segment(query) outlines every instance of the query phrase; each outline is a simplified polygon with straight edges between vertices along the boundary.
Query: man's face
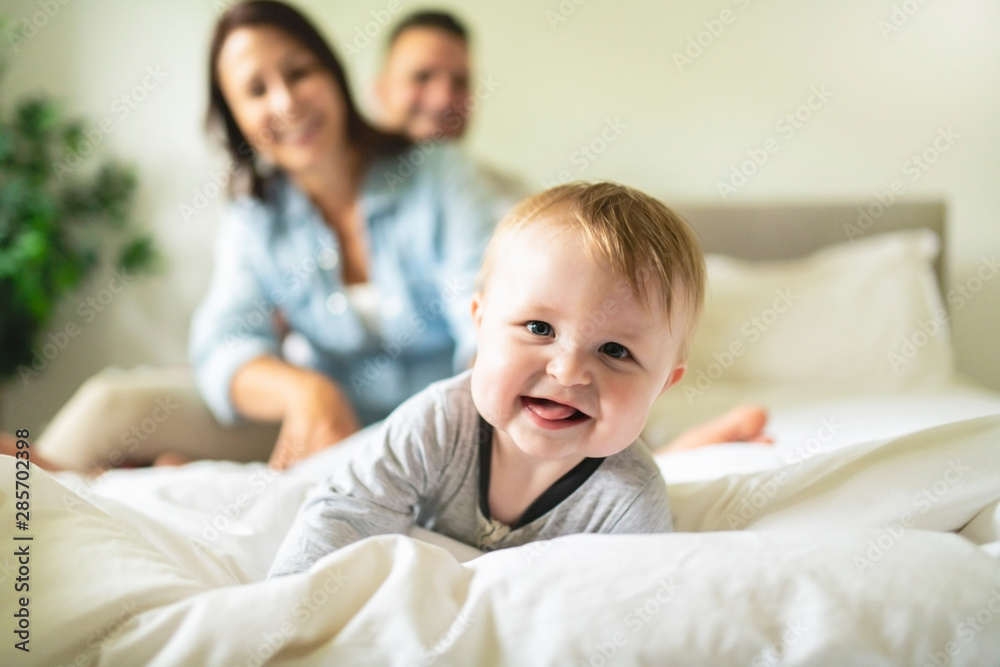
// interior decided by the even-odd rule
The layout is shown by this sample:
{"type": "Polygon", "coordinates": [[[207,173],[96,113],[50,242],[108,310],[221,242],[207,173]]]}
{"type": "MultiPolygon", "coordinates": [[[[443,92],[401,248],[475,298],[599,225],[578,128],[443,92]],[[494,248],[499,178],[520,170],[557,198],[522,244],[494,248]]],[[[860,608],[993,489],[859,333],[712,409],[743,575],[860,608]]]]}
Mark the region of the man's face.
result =
{"type": "Polygon", "coordinates": [[[417,141],[426,140],[457,139],[464,133],[467,123],[466,110],[469,93],[469,57],[467,43],[460,38],[442,29],[430,27],[414,27],[406,30],[399,35],[387,54],[383,70],[377,85],[377,94],[382,108],[383,124],[389,130],[399,132],[417,141]]]}

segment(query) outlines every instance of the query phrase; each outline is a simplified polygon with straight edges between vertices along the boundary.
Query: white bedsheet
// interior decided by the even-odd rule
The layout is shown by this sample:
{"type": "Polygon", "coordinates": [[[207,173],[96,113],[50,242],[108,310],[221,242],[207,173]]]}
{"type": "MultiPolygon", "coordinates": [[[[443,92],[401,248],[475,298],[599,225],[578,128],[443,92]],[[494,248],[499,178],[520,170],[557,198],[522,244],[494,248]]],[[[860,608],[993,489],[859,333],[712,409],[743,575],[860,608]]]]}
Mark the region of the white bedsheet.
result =
{"type": "Polygon", "coordinates": [[[774,447],[737,444],[718,446],[674,454],[661,468],[668,482],[695,481],[792,465],[818,454],[858,443],[884,440],[940,425],[982,416],[1000,414],[1000,395],[962,380],[955,380],[938,388],[880,394],[859,392],[851,397],[822,387],[758,386],[719,383],[694,400],[672,390],[656,403],[643,435],[651,446],[667,442],[684,430],[719,415],[740,403],[756,403],[768,408],[769,420],[765,432],[775,440],[774,447]]]}
{"type": "MultiPolygon", "coordinates": [[[[179,468],[112,472],[94,483],[66,474],[58,480],[36,470],[32,476],[31,654],[16,653],[9,635],[0,648],[0,664],[206,665],[315,664],[388,665],[710,665],[1000,665],[1000,416],[968,420],[882,442],[847,444],[792,462],[759,448],[770,458],[740,471],[684,472],[683,456],[660,459],[669,478],[676,524],[682,532],[656,536],[573,536],[481,556],[468,547],[416,530],[447,548],[402,536],[373,537],[330,555],[308,573],[267,582],[260,581],[303,495],[323,471],[317,463],[277,476],[261,466],[203,462],[179,468]]],[[[798,409],[804,424],[830,406],[778,408],[774,416],[794,426],[798,409]]],[[[10,490],[3,485],[0,495],[6,527],[13,524],[10,490]]],[[[0,616],[12,620],[15,601],[5,591],[0,616]]],[[[0,459],[2,479],[13,480],[13,459],[0,459]]],[[[17,565],[8,556],[3,572],[8,590],[17,565]]],[[[325,466],[351,453],[331,449],[325,466]]],[[[927,418],[931,406],[945,403],[929,399],[919,410],[927,418]]],[[[875,413],[891,413],[891,397],[875,413]]],[[[988,412],[989,394],[974,409],[988,412]]],[[[960,399],[951,408],[972,409],[960,399]]]]}

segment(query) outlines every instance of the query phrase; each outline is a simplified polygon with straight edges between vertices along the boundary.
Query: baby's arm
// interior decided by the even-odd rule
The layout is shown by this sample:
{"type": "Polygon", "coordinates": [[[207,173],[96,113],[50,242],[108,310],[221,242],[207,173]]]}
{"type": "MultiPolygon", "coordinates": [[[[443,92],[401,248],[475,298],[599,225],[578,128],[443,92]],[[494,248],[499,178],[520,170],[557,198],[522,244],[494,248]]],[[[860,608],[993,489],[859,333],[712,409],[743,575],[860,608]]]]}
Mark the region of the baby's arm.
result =
{"type": "Polygon", "coordinates": [[[667,487],[660,471],[645,445],[641,440],[606,462],[617,464],[610,469],[615,473],[606,481],[605,495],[617,497],[623,508],[617,519],[607,527],[599,531],[614,534],[635,534],[672,532],[673,528],[667,487]]]}
{"type": "Polygon", "coordinates": [[[656,477],[652,478],[636,495],[628,508],[608,532],[615,534],[641,534],[673,532],[671,512],[664,482],[657,471],[656,477]]]}
{"type": "Polygon", "coordinates": [[[433,420],[418,396],[393,413],[344,469],[336,473],[312,492],[300,510],[268,573],[268,578],[304,571],[322,557],[344,546],[369,536],[406,532],[413,523],[418,505],[435,485],[441,457],[436,455],[439,445],[433,420]]]}

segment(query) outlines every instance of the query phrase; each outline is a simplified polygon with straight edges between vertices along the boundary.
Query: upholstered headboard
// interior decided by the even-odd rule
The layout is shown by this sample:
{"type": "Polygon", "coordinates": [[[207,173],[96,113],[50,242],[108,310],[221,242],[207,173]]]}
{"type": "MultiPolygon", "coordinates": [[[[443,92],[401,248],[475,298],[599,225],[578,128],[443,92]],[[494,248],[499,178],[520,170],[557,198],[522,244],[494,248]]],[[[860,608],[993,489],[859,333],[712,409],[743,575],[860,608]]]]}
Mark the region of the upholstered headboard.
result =
{"type": "Polygon", "coordinates": [[[736,206],[677,205],[671,206],[689,221],[698,233],[705,253],[718,253],[755,261],[786,259],[802,256],[825,246],[849,241],[866,235],[917,228],[929,228],[937,234],[941,242],[941,252],[935,265],[939,285],[944,286],[945,227],[946,207],[943,201],[897,202],[888,207],[873,202],[855,203],[801,203],[775,204],[759,203],[736,206]]]}

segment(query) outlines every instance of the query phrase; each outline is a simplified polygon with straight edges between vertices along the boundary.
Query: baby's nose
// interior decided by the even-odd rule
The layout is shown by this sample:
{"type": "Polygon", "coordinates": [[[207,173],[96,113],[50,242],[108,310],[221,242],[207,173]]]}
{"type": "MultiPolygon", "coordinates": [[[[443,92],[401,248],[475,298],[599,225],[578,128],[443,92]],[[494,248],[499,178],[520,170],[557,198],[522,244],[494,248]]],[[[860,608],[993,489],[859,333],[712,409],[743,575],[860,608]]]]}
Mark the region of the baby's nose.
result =
{"type": "Polygon", "coordinates": [[[588,384],[591,379],[586,356],[582,351],[566,346],[558,349],[549,362],[547,370],[549,374],[564,386],[574,386],[588,384]]]}

